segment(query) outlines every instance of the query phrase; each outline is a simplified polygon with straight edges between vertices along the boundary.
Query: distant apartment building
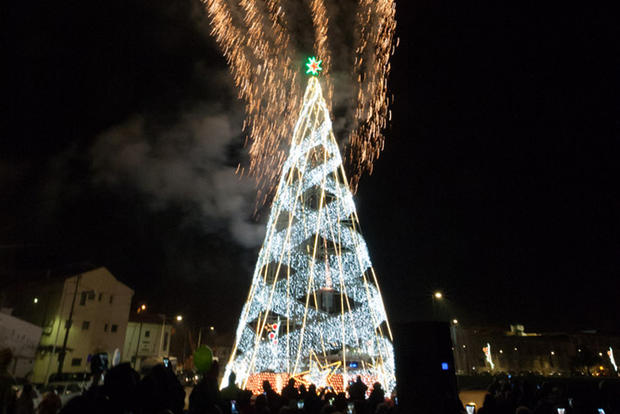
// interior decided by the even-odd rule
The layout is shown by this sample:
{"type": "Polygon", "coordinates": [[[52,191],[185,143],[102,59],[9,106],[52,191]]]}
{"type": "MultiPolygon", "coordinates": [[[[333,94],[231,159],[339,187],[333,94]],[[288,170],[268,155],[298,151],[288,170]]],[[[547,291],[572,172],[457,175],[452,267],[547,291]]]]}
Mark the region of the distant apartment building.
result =
{"type": "Polygon", "coordinates": [[[133,290],[118,281],[104,266],[66,278],[41,281],[20,286],[11,298],[13,314],[42,328],[42,335],[35,359],[31,381],[35,383],[43,383],[48,379],[49,375],[58,371],[59,357],[66,337],[66,354],[62,368],[64,373],[89,372],[89,356],[99,352],[106,352],[111,360],[116,350],[122,351],[128,323],[133,290]]]}
{"type": "Polygon", "coordinates": [[[489,373],[535,374],[548,376],[557,375],[577,375],[618,376],[618,372],[610,357],[609,350],[616,351],[620,356],[620,335],[593,331],[565,332],[526,332],[523,325],[512,325],[508,331],[490,327],[462,327],[457,325],[451,327],[455,362],[457,374],[466,375],[489,373]]]}
{"type": "Polygon", "coordinates": [[[122,358],[123,362],[130,362],[133,367],[139,372],[158,363],[162,363],[164,357],[169,357],[170,345],[170,341],[173,329],[172,324],[174,318],[168,318],[163,315],[141,314],[133,314],[128,323],[123,347],[122,358]]]}

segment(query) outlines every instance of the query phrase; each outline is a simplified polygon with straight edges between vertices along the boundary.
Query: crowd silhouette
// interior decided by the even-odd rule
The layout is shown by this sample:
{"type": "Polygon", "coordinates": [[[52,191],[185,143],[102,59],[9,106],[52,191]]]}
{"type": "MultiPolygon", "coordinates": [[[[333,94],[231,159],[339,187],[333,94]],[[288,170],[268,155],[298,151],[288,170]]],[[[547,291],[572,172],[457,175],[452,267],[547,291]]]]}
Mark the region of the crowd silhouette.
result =
{"type": "Polygon", "coordinates": [[[251,391],[240,389],[235,383],[236,377],[234,372],[230,374],[228,386],[219,391],[217,386],[218,366],[215,362],[211,368],[194,388],[189,398],[189,414],[287,414],[291,413],[308,414],[363,414],[390,413],[393,409],[393,405],[390,400],[386,400],[384,393],[379,383],[375,383],[369,397],[366,398],[367,386],[358,378],[349,388],[349,399],[344,392],[337,393],[329,388],[318,390],[314,384],[310,384],[307,388],[304,384],[296,384],[295,379],[289,379],[288,383],[279,394],[268,381],[264,381],[262,387],[264,392],[254,398],[251,391]]]}
{"type": "Polygon", "coordinates": [[[220,390],[218,384],[219,366],[216,360],[191,391],[187,405],[185,391],[172,369],[161,364],[154,366],[142,379],[129,363],[122,363],[106,371],[102,385],[95,381],[83,394],[70,399],[63,407],[59,397],[52,391],[42,396],[40,403],[36,407],[33,401],[36,395],[31,384],[24,384],[19,394],[13,390],[15,383],[7,369],[12,356],[9,351],[0,350],[0,414],[181,414],[386,414],[393,410],[393,404],[387,399],[380,384],[375,382],[368,397],[368,388],[359,377],[348,387],[349,397],[343,392],[336,393],[329,388],[318,389],[313,383],[306,388],[304,384],[298,384],[292,378],[279,394],[267,380],[262,384],[264,392],[255,397],[251,391],[240,389],[235,383],[235,373],[230,374],[228,386],[220,390]]]}
{"type": "Polygon", "coordinates": [[[604,380],[599,382],[591,381],[545,381],[541,383],[523,378],[517,378],[497,377],[489,387],[485,396],[483,405],[476,414],[620,414],[620,382],[604,380]]]}
{"type": "MultiPolygon", "coordinates": [[[[127,363],[122,363],[106,371],[102,385],[95,381],[83,394],[71,399],[62,407],[60,398],[53,391],[43,395],[36,407],[33,400],[36,395],[31,384],[24,384],[19,394],[14,391],[14,381],[7,369],[12,357],[10,351],[0,349],[0,414],[185,414],[380,414],[405,413],[396,409],[392,398],[387,398],[381,384],[375,382],[370,389],[359,377],[347,387],[348,395],[343,392],[335,392],[329,387],[318,390],[312,383],[308,387],[291,379],[279,394],[267,380],[262,383],[263,393],[255,397],[251,391],[240,389],[235,383],[235,374],[231,372],[228,386],[220,390],[218,384],[219,366],[216,360],[193,388],[187,401],[185,390],[171,368],[156,364],[143,378],[127,363]]],[[[537,382],[522,378],[497,377],[488,388],[482,407],[477,407],[476,414],[620,414],[620,381],[569,381],[537,382]]],[[[436,413],[457,414],[471,414],[472,407],[467,408],[454,396],[455,403],[437,407],[436,413]]]]}

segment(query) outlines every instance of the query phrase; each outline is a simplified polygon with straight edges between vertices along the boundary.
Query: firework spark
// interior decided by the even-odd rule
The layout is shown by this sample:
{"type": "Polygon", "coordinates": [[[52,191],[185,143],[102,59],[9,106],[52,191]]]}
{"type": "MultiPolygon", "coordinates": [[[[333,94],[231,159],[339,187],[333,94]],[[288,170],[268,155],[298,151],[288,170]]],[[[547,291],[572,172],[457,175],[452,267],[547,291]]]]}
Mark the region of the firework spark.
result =
{"type": "MultiPolygon", "coordinates": [[[[314,37],[314,52],[323,62],[323,77],[328,105],[332,109],[334,94],[332,80],[334,61],[328,42],[330,25],[326,0],[312,0],[290,4],[283,0],[203,0],[210,19],[213,34],[229,65],[239,96],[245,103],[246,119],[243,129],[248,132],[250,161],[248,173],[256,178],[259,184],[258,205],[264,204],[272,193],[286,155],[295,120],[299,112],[299,104],[303,86],[300,78],[301,54],[292,43],[293,34],[311,32],[314,37]],[[294,26],[302,19],[294,19],[286,12],[294,9],[297,14],[299,7],[305,7],[313,26],[311,30],[294,26]]],[[[387,79],[390,69],[389,59],[394,50],[393,40],[396,23],[394,0],[356,0],[356,23],[352,30],[357,42],[351,53],[353,66],[348,72],[354,74],[356,91],[353,102],[349,103],[355,110],[351,127],[342,133],[342,140],[348,146],[346,161],[350,174],[350,187],[355,190],[363,172],[370,172],[384,145],[382,130],[386,127],[389,115],[389,101],[387,89],[387,79]]]]}

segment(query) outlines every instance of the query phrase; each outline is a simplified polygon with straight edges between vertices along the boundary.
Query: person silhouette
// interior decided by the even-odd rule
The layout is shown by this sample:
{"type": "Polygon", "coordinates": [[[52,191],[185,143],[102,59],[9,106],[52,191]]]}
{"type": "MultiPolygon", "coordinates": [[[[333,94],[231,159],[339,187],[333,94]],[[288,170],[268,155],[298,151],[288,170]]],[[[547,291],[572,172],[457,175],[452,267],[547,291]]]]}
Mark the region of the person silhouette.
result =
{"type": "Polygon", "coordinates": [[[228,386],[224,388],[220,391],[221,400],[225,401],[226,408],[227,406],[229,413],[231,409],[231,401],[238,401],[242,398],[240,398],[241,389],[237,386],[236,381],[236,374],[232,371],[229,376],[228,386]]]}
{"type": "Polygon", "coordinates": [[[295,387],[295,380],[294,378],[290,378],[287,385],[282,389],[282,397],[287,400],[289,401],[298,400],[299,398],[299,394],[296,388],[295,387]]]}
{"type": "Polygon", "coordinates": [[[30,383],[25,383],[22,390],[20,395],[15,404],[14,414],[34,414],[34,404],[33,399],[36,395],[32,386],[30,383]]]}
{"type": "Polygon", "coordinates": [[[349,396],[352,401],[361,401],[365,400],[365,395],[368,388],[363,382],[360,375],[358,375],[355,382],[349,386],[349,396]]]}
{"type": "Polygon", "coordinates": [[[10,348],[0,349],[0,414],[12,414],[14,408],[16,397],[15,393],[13,390],[13,385],[15,385],[15,381],[12,375],[8,372],[8,368],[13,358],[13,354],[10,348]]]}
{"type": "Polygon", "coordinates": [[[277,413],[281,406],[281,398],[273,388],[268,380],[264,380],[263,383],[263,388],[267,401],[268,406],[272,413],[277,413]]]}

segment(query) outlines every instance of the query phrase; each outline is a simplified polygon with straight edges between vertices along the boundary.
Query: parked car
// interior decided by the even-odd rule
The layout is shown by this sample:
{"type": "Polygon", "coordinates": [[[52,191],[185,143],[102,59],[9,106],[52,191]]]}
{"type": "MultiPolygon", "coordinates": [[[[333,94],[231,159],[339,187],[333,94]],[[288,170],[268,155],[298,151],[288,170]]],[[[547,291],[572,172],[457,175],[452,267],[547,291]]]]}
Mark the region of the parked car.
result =
{"type": "Polygon", "coordinates": [[[85,388],[82,383],[56,383],[52,382],[46,386],[42,386],[38,388],[35,388],[36,397],[33,399],[35,407],[40,403],[44,395],[49,392],[53,392],[57,394],[60,398],[61,402],[63,406],[71,399],[76,396],[80,395],[84,392],[85,388]]]}

